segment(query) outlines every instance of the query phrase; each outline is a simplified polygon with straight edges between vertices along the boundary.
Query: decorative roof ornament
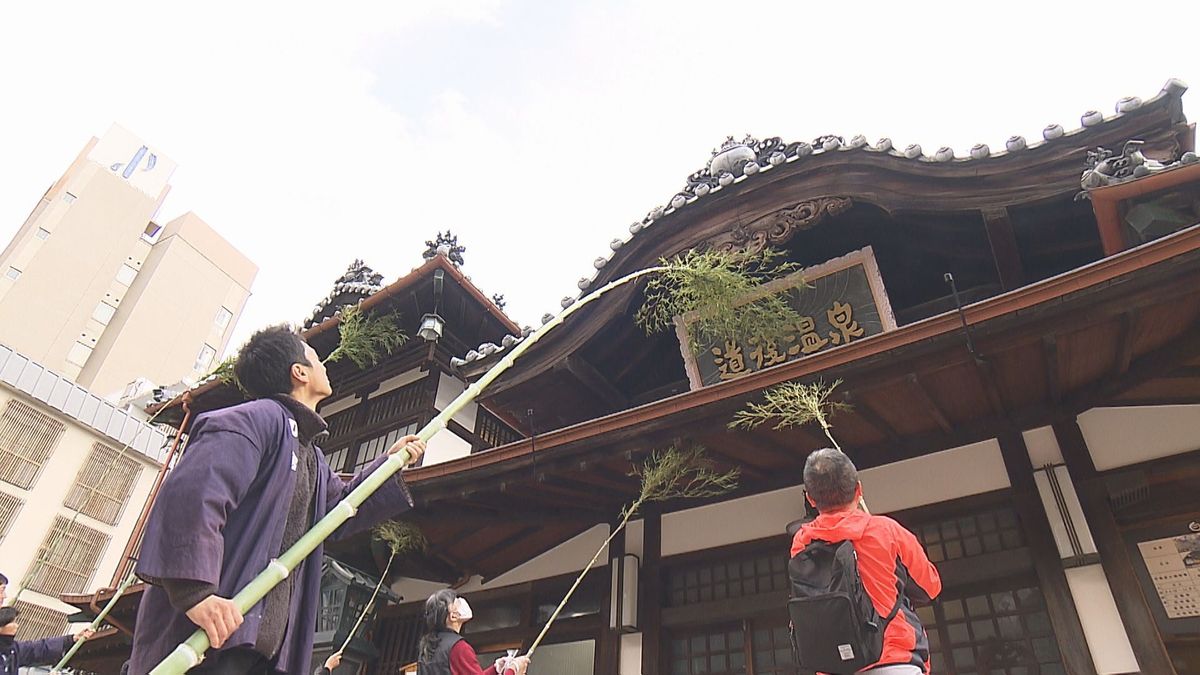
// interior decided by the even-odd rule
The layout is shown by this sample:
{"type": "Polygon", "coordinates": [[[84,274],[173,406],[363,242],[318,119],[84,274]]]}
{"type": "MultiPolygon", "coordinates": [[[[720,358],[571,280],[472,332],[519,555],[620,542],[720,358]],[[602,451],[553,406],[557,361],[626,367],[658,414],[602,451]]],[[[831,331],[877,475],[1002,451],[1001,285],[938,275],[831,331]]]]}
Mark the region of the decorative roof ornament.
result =
{"type": "Polygon", "coordinates": [[[810,229],[829,216],[835,216],[845,212],[853,205],[849,197],[822,197],[804,201],[748,223],[739,222],[730,230],[709,240],[708,244],[715,250],[757,254],[769,246],[776,246],[786,243],[799,231],[810,229]]]}
{"type": "Polygon", "coordinates": [[[463,254],[466,250],[465,246],[459,245],[457,236],[448,230],[444,232],[438,232],[434,240],[425,241],[427,248],[421,255],[425,260],[429,260],[441,254],[457,266],[462,266],[464,262],[463,254]]]}
{"type": "Polygon", "coordinates": [[[495,293],[491,297],[492,302],[502,311],[504,311],[506,304],[506,300],[504,295],[499,293],[495,293]]]}
{"type": "Polygon", "coordinates": [[[1195,152],[1184,153],[1178,160],[1164,163],[1147,157],[1142,153],[1143,140],[1133,139],[1125,143],[1119,156],[1111,150],[1100,147],[1088,152],[1085,170],[1081,177],[1081,186],[1084,190],[1076,198],[1087,198],[1087,190],[1125,182],[1181,166],[1196,163],[1198,159],[1195,152]]]}
{"type": "Polygon", "coordinates": [[[376,272],[361,259],[356,259],[348,266],[347,271],[336,280],[329,295],[316,305],[312,315],[304,324],[305,329],[311,327],[334,315],[343,308],[357,304],[382,288],[383,275],[376,272]]]}

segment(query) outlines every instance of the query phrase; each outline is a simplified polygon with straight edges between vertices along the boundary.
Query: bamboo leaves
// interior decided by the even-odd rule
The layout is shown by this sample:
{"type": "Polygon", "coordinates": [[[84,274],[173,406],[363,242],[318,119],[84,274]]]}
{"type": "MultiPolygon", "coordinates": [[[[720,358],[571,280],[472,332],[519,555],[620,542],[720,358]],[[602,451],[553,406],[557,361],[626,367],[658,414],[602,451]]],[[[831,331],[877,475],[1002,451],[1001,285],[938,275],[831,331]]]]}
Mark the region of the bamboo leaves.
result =
{"type": "Polygon", "coordinates": [[[682,451],[673,446],[661,451],[654,451],[642,465],[634,468],[632,474],[641,478],[641,490],[638,498],[623,509],[621,516],[631,515],[647,503],[679,499],[701,498],[720,495],[737,488],[740,469],[736,468],[723,473],[715,471],[704,455],[704,449],[698,445],[682,451]]]}
{"type": "Polygon", "coordinates": [[[336,653],[340,654],[344,652],[360,626],[372,609],[376,598],[397,556],[408,551],[425,551],[429,544],[419,528],[408,522],[389,520],[372,527],[372,538],[384,542],[390,550],[389,559],[372,594],[343,643],[336,653]]]}
{"type": "Polygon", "coordinates": [[[395,312],[381,315],[367,315],[360,306],[354,305],[341,310],[339,329],[340,339],[339,344],[324,361],[329,364],[348,357],[359,369],[368,368],[406,342],[407,337],[399,328],[399,314],[395,312]]]}
{"type": "Polygon", "coordinates": [[[726,472],[716,472],[705,457],[703,448],[695,446],[687,450],[679,450],[673,446],[661,451],[656,451],[639,467],[635,467],[632,474],[641,477],[641,488],[638,498],[621,509],[619,521],[581,572],[529,648],[527,655],[532,655],[556,619],[584,578],[610,543],[625,527],[632,516],[645,504],[679,498],[697,498],[720,495],[736,489],[740,470],[736,468],[726,472]]]}
{"type": "Polygon", "coordinates": [[[850,409],[848,404],[830,399],[834,391],[841,383],[840,379],[827,386],[822,380],[811,383],[787,382],[765,390],[763,403],[751,403],[737,413],[728,426],[732,428],[751,429],[772,421],[776,430],[800,426],[814,422],[818,423],[835,448],[841,449],[831,432],[830,416],[838,412],[850,409]]]}
{"type": "Polygon", "coordinates": [[[801,317],[789,304],[784,293],[763,293],[761,286],[764,282],[793,271],[794,265],[780,261],[781,254],[765,248],[760,254],[751,254],[716,251],[691,251],[661,262],[663,270],[646,284],[644,303],[635,316],[636,323],[649,333],[671,328],[676,316],[694,315],[696,319],[691,325],[693,341],[698,344],[739,335],[777,338],[799,322],[801,317]]]}

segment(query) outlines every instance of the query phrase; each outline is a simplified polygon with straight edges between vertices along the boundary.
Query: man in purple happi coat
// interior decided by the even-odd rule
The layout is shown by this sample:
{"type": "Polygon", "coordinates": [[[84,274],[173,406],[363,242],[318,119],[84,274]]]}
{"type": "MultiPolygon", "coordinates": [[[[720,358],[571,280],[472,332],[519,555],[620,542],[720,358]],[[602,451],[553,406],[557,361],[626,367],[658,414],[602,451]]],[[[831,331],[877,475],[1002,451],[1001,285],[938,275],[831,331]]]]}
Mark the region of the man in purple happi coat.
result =
{"type": "MultiPolygon", "coordinates": [[[[343,499],[361,480],[388,458],[382,455],[346,484],[333,473],[317,445],[327,426],[315,410],[318,403],[332,392],[325,369],[314,350],[286,325],[256,332],[241,350],[234,370],[240,385],[257,400],[197,416],[184,455],[169,475],[150,514],[136,571],[148,583],[139,608],[129,670],[130,675],[145,675],[198,627],[206,631],[213,648],[192,674],[308,674],[320,597],[321,547],[243,616],[229,599],[343,499]]],[[[358,514],[336,530],[335,539],[361,531],[411,508],[413,502],[400,475],[388,481],[359,507],[358,514]]],[[[423,455],[426,445],[415,436],[405,436],[387,451],[387,455],[406,449],[413,463],[423,455]]]]}

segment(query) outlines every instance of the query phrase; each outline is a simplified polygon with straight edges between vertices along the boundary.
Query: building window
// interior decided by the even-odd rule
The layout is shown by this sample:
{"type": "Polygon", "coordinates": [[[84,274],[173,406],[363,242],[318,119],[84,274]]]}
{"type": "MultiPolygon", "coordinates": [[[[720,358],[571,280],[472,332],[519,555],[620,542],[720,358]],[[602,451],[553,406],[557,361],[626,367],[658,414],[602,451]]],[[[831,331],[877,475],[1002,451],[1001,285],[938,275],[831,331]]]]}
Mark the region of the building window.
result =
{"type": "Polygon", "coordinates": [[[224,307],[220,307],[214,319],[214,324],[218,331],[222,333],[225,331],[229,324],[232,317],[232,312],[224,307]]]}
{"type": "Polygon", "coordinates": [[[137,274],[137,269],[127,264],[122,264],[116,275],[116,280],[120,283],[126,286],[130,286],[137,274]]]}
{"type": "Polygon", "coordinates": [[[206,372],[212,363],[216,353],[214,348],[204,343],[197,357],[193,367],[194,371],[206,372]]]}
{"type": "Polygon", "coordinates": [[[65,192],[63,196],[63,201],[68,204],[73,203],[77,199],[76,195],[69,192],[65,192]]]}
{"type": "Polygon", "coordinates": [[[17,280],[21,275],[21,271],[14,267],[10,267],[6,271],[6,277],[11,280],[17,280]]]}
{"type": "Polygon", "coordinates": [[[93,349],[91,346],[79,342],[75,342],[69,351],[66,359],[71,363],[80,367],[85,366],[92,353],[93,349]]]}
{"type": "Polygon", "coordinates": [[[925,524],[915,530],[931,561],[936,563],[1024,547],[1025,543],[1015,511],[1011,508],[1002,507],[925,524]]]}
{"type": "Polygon", "coordinates": [[[116,310],[117,309],[104,302],[100,302],[96,307],[93,312],[92,318],[103,325],[107,325],[114,315],[116,310]]]}
{"type": "Polygon", "coordinates": [[[142,235],[141,234],[142,239],[149,243],[153,243],[157,238],[162,229],[162,226],[151,221],[146,227],[142,235]]]}
{"type": "Polygon", "coordinates": [[[333,472],[340,472],[344,471],[347,456],[349,449],[348,445],[341,448],[326,455],[327,462],[333,472]]]}
{"type": "Polygon", "coordinates": [[[787,592],[789,585],[787,574],[787,557],[781,552],[751,556],[740,556],[720,561],[673,567],[668,570],[668,604],[673,607],[713,601],[723,602],[735,598],[775,592],[787,592]]]}
{"type": "Polygon", "coordinates": [[[670,642],[669,652],[670,674],[675,675],[696,675],[707,674],[716,675],[739,674],[746,672],[745,644],[743,626],[736,626],[701,628],[685,634],[673,636],[670,642]]]}
{"type": "Polygon", "coordinates": [[[35,233],[36,238],[42,240],[48,239],[50,235],[50,232],[44,228],[39,227],[35,233]]]}
{"type": "Polygon", "coordinates": [[[1064,671],[1042,592],[1033,584],[992,583],[989,592],[954,596],[951,592],[931,606],[916,609],[929,638],[931,658],[936,670],[954,675],[981,673],[1037,673],[1062,675],[1064,671]]]}
{"type": "Polygon", "coordinates": [[[90,456],[77,475],[75,483],[66,499],[65,506],[107,524],[116,525],[128,500],[141,469],[140,465],[132,458],[122,456],[115,450],[101,443],[95,443],[90,456]]]}
{"type": "Polygon", "coordinates": [[[68,615],[42,606],[24,601],[18,600],[13,605],[20,613],[17,639],[24,641],[37,640],[62,636],[66,632],[68,615]]]}
{"type": "Polygon", "coordinates": [[[64,425],[57,421],[16,400],[11,400],[0,417],[0,480],[28,490],[34,485],[43,466],[54,450],[64,431],[64,425]]]}
{"type": "Polygon", "coordinates": [[[414,422],[359,444],[353,469],[354,474],[382,455],[401,437],[414,433],[418,428],[417,423],[414,422]]]}
{"type": "Polygon", "coordinates": [[[57,516],[53,526],[43,542],[35,559],[33,565],[36,570],[28,585],[29,589],[54,597],[67,593],[80,593],[86,591],[109,540],[107,535],[77,522],[72,524],[69,518],[57,516]]]}
{"type": "Polygon", "coordinates": [[[0,492],[0,541],[1,543],[7,534],[12,523],[16,518],[19,513],[23,503],[20,499],[5,492],[0,492]]]}

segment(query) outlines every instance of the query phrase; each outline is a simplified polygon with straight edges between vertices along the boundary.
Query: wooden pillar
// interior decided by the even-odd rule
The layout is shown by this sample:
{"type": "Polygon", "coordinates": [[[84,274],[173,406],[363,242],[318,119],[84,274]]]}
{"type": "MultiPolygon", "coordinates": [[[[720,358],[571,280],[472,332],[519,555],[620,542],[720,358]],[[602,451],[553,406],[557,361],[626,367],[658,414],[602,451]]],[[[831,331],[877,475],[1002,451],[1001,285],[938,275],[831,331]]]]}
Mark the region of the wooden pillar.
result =
{"type": "MultiPolygon", "coordinates": [[[[621,567],[625,550],[625,537],[623,532],[610,543],[608,553],[608,579],[601,609],[603,622],[595,656],[594,673],[598,675],[616,675],[619,669],[621,632],[611,628],[612,618],[613,592],[620,589],[614,589],[612,583],[612,571],[621,567]]],[[[610,529],[615,525],[610,523],[610,529]]]]}
{"type": "Polygon", "coordinates": [[[1073,418],[1053,424],[1055,435],[1080,500],[1082,509],[1092,533],[1104,571],[1142,673],[1151,674],[1175,674],[1175,670],[1157,627],[1156,621],[1137,577],[1134,567],[1109,504],[1103,481],[1096,469],[1077,420],[1073,418]]]}
{"type": "Polygon", "coordinates": [[[1024,271],[1011,220],[1006,207],[982,209],[982,215],[998,276],[1004,291],[1011,290],[1024,284],[1024,271]]]}
{"type": "Polygon", "coordinates": [[[661,566],[661,511],[657,505],[648,505],[643,512],[643,549],[642,566],[639,574],[641,581],[639,600],[640,626],[642,634],[641,675],[659,675],[661,660],[662,571],[661,566]]]}
{"type": "Polygon", "coordinates": [[[1093,674],[1097,672],[1083,632],[1082,624],[1070,590],[1049,522],[1035,484],[1032,463],[1020,431],[1012,430],[1001,434],[998,439],[1012,488],[1012,498],[1033,556],[1035,568],[1066,671],[1073,675],[1093,674]]]}

